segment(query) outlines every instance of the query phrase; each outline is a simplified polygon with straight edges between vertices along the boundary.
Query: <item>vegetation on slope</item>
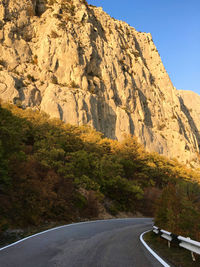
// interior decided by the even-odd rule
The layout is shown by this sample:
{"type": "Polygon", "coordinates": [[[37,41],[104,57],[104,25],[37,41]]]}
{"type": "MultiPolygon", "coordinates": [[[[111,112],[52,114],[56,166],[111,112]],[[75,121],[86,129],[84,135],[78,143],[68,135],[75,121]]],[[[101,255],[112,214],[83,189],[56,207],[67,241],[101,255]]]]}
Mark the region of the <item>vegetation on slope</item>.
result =
{"type": "MultiPolygon", "coordinates": [[[[140,212],[146,215],[153,216],[155,209],[155,201],[159,198],[159,207],[156,214],[156,222],[161,226],[175,230],[172,225],[178,220],[173,212],[181,212],[180,222],[177,230],[188,228],[192,222],[187,219],[187,226],[181,224],[190,210],[193,221],[199,216],[200,200],[196,197],[200,191],[198,184],[200,178],[199,174],[181,165],[175,160],[169,160],[154,153],[147,153],[134,137],[128,135],[122,143],[102,137],[102,134],[87,126],[78,127],[62,123],[58,120],[50,120],[47,115],[30,109],[25,110],[9,104],[1,104],[0,110],[0,232],[13,227],[24,227],[32,225],[41,225],[46,222],[75,221],[85,218],[97,218],[102,206],[110,213],[115,215],[120,211],[140,212]],[[181,193],[176,197],[176,192],[186,192],[190,188],[195,190],[194,194],[181,193]],[[179,204],[174,205],[174,201],[179,204]],[[183,214],[182,207],[185,209],[183,214]]],[[[195,230],[200,233],[198,221],[195,230]]]]}
{"type": "Polygon", "coordinates": [[[200,241],[200,190],[198,184],[191,183],[186,183],[182,182],[182,183],[173,184],[169,184],[163,191],[161,196],[157,202],[157,209],[155,215],[155,224],[159,226],[163,229],[168,230],[173,233],[177,235],[181,235],[185,237],[189,237],[195,240],[200,241]]]}

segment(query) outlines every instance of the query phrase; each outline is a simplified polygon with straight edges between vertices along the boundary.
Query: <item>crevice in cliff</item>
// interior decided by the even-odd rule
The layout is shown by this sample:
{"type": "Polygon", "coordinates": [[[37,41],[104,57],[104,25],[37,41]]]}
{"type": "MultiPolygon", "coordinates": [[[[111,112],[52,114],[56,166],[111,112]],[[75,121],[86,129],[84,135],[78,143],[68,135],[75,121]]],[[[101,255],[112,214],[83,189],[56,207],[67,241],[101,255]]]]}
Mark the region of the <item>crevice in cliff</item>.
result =
{"type": "Polygon", "coordinates": [[[151,128],[153,127],[153,125],[151,117],[151,112],[148,106],[147,98],[146,97],[140,89],[138,89],[138,93],[140,100],[144,115],[144,121],[145,125],[151,128]]]}
{"type": "Polygon", "coordinates": [[[101,38],[106,42],[108,41],[105,34],[103,27],[101,23],[97,18],[93,10],[92,9],[88,9],[89,17],[89,21],[93,27],[93,32],[91,32],[91,34],[90,39],[94,41],[95,42],[97,38],[101,38]],[[95,33],[97,34],[94,34],[95,33]]]}
{"type": "Polygon", "coordinates": [[[179,115],[177,114],[176,114],[179,127],[179,133],[184,136],[186,140],[190,143],[190,141],[187,134],[184,124],[181,119],[179,115]]]}
{"type": "Polygon", "coordinates": [[[147,63],[144,57],[143,56],[139,43],[134,35],[135,46],[136,52],[137,54],[138,52],[138,56],[141,57],[142,61],[143,62],[145,67],[149,70],[147,63]]]}
{"type": "Polygon", "coordinates": [[[183,100],[182,97],[179,97],[180,105],[182,112],[184,113],[188,120],[188,122],[192,132],[196,138],[196,140],[194,140],[194,142],[195,144],[197,140],[198,145],[197,150],[200,151],[200,135],[197,127],[196,126],[196,125],[191,115],[189,110],[188,109],[185,105],[183,100]]]}

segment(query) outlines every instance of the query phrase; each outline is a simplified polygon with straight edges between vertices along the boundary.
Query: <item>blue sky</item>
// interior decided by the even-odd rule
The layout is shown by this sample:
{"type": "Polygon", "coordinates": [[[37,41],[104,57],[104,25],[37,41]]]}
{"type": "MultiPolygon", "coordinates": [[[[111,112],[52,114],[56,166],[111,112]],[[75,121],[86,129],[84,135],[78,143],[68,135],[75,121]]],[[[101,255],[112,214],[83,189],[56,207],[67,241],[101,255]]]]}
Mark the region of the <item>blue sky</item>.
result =
{"type": "Polygon", "coordinates": [[[103,7],[103,10],[116,19],[122,20],[133,26],[136,30],[151,33],[165,67],[174,85],[178,89],[190,90],[194,91],[200,95],[200,0],[130,0],[116,1],[118,0],[88,0],[88,3],[97,6],[103,7]]]}

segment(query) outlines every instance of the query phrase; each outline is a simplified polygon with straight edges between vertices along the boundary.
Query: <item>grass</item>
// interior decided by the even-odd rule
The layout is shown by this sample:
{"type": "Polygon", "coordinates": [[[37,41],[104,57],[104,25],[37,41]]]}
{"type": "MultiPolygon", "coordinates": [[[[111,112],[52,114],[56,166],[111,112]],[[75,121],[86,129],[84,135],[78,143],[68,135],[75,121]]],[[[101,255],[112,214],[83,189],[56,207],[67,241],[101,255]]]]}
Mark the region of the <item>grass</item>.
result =
{"type": "Polygon", "coordinates": [[[147,244],[160,256],[168,262],[177,267],[195,267],[200,266],[200,255],[195,254],[196,262],[193,262],[192,259],[190,251],[180,247],[179,246],[175,244],[171,244],[171,245],[170,249],[169,247],[168,249],[167,240],[163,239],[159,236],[155,234],[152,231],[144,235],[144,239],[147,244]]]}

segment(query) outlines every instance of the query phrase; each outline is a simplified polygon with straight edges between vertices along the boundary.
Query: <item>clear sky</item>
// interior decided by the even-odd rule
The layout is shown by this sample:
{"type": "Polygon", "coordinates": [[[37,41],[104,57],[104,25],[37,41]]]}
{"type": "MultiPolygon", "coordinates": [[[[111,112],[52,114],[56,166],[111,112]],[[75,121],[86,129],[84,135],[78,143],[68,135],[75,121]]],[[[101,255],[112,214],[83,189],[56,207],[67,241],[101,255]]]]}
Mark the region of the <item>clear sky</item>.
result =
{"type": "Polygon", "coordinates": [[[190,90],[194,91],[200,95],[200,0],[130,0],[88,0],[88,3],[96,6],[100,6],[112,17],[126,22],[132,26],[138,31],[149,32],[152,34],[153,40],[158,50],[165,67],[174,85],[178,89],[190,90]]]}

